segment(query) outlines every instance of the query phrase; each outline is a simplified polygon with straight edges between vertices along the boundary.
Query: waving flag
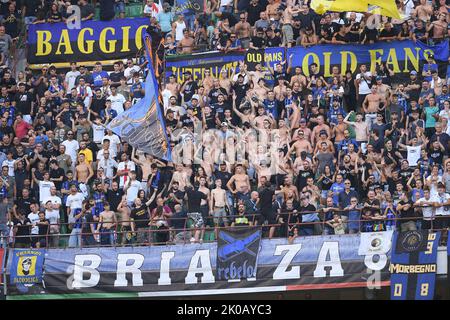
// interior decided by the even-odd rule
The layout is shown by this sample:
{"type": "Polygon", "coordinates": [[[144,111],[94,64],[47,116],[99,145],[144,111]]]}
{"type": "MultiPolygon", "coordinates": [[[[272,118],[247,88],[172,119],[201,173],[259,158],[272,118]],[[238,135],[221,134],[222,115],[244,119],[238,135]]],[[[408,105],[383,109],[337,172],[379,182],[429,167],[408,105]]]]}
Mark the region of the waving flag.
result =
{"type": "Polygon", "coordinates": [[[144,37],[144,42],[149,71],[145,81],[145,97],[138,102],[129,109],[120,114],[109,123],[108,128],[118,135],[132,146],[140,150],[153,156],[164,160],[171,161],[171,152],[163,115],[158,98],[159,94],[158,85],[155,76],[152,57],[151,38],[147,33],[144,37]]]}
{"type": "MultiPolygon", "coordinates": [[[[376,12],[385,16],[401,19],[401,18],[394,0],[355,0],[357,1],[337,0],[331,1],[325,0],[311,0],[311,8],[320,15],[328,11],[341,12],[351,11],[354,12],[370,12],[369,6],[376,6],[377,8],[376,12]]],[[[374,8],[370,9],[374,11],[374,8]]]]}

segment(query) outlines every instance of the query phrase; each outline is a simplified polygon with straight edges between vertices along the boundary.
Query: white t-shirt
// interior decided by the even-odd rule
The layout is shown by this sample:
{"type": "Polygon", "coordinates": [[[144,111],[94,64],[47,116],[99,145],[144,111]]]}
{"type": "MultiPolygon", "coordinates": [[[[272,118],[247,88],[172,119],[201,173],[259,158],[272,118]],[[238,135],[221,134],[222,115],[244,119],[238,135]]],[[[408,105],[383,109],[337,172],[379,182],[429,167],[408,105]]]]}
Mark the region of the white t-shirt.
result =
{"type": "Polygon", "coordinates": [[[65,77],[65,81],[68,85],[68,91],[70,92],[71,89],[75,87],[75,83],[76,79],[81,73],[78,71],[72,72],[74,71],[68,71],[65,77]]]}
{"type": "Polygon", "coordinates": [[[93,142],[98,144],[102,143],[102,139],[103,139],[105,134],[105,130],[104,126],[98,125],[94,123],[92,124],[93,132],[93,142]]]}
{"type": "MultiPolygon", "coordinates": [[[[434,216],[435,210],[435,208],[431,206],[427,207],[421,207],[424,220],[432,220],[430,219],[434,216]]],[[[417,200],[418,205],[419,204],[425,202],[434,202],[438,200],[431,198],[428,200],[424,199],[426,198],[424,197],[417,200]]]]}
{"type": "MultiPolygon", "coordinates": [[[[365,79],[366,78],[361,79],[361,75],[362,74],[358,74],[356,77],[356,80],[360,79],[362,80],[359,83],[359,89],[358,87],[359,94],[365,95],[371,93],[371,88],[370,90],[369,85],[370,81],[365,79]]],[[[365,72],[365,76],[368,77],[372,76],[371,75],[371,72],[365,72]]]]}
{"type": "Polygon", "coordinates": [[[51,201],[53,205],[57,204],[61,205],[62,203],[61,198],[57,196],[50,196],[46,198],[45,198],[43,202],[44,206],[48,201],[51,201]]]}
{"type": "Polygon", "coordinates": [[[64,145],[66,149],[65,154],[69,155],[71,157],[72,161],[72,163],[76,163],[77,156],[77,152],[79,148],[78,140],[77,142],[76,140],[68,141],[70,140],[66,140],[62,142],[62,145],[64,145]]]}
{"type": "MultiPolygon", "coordinates": [[[[437,207],[436,210],[436,216],[440,215],[442,216],[446,216],[450,215],[450,206],[443,206],[441,207],[437,207]]],[[[450,195],[448,193],[444,193],[441,195],[437,194],[435,197],[435,201],[439,203],[440,204],[442,204],[446,202],[450,199],[450,195]]]]}
{"type": "Polygon", "coordinates": [[[104,140],[107,139],[110,141],[110,152],[112,148],[113,150],[114,148],[114,156],[112,154],[111,157],[114,157],[115,157],[117,153],[117,146],[120,145],[121,142],[119,137],[117,135],[113,134],[114,135],[105,135],[103,139],[102,140],[102,144],[104,140]]]}
{"type": "Polygon", "coordinates": [[[131,183],[131,184],[127,190],[127,200],[128,202],[132,202],[136,199],[141,186],[141,182],[136,180],[132,182],[131,183]]]}
{"type": "MultiPolygon", "coordinates": [[[[117,149],[109,147],[111,148],[107,149],[109,150],[110,157],[108,158],[112,159],[116,157],[117,153],[117,149]]],[[[98,151],[97,156],[97,160],[101,160],[104,159],[104,149],[102,149],[98,151]]]]}
{"type": "Polygon", "coordinates": [[[100,158],[102,159],[98,160],[98,168],[103,168],[105,177],[112,179],[114,175],[114,173],[113,169],[118,167],[118,163],[114,160],[110,158],[108,159],[100,158]]]}
{"type": "Polygon", "coordinates": [[[59,219],[59,211],[57,210],[46,210],[45,213],[45,218],[48,219],[50,224],[57,224],[59,219]]]}
{"type": "MultiPolygon", "coordinates": [[[[39,215],[40,214],[31,212],[28,216],[28,218],[31,222],[33,224],[38,222],[39,220],[39,215]]],[[[35,235],[39,233],[39,229],[37,225],[31,228],[31,234],[35,235]]]]}
{"type": "Polygon", "coordinates": [[[39,199],[42,204],[44,200],[50,197],[51,197],[51,195],[50,191],[51,187],[55,186],[53,182],[51,181],[39,181],[39,199]]]}
{"type": "MultiPolygon", "coordinates": [[[[118,171],[121,170],[127,170],[127,172],[136,170],[135,169],[135,164],[134,162],[129,160],[130,161],[124,162],[120,162],[117,169],[118,171]]],[[[129,178],[127,173],[126,175],[120,176],[120,178],[119,187],[123,188],[123,187],[128,180],[129,178]]]]}
{"type": "Polygon", "coordinates": [[[9,160],[7,159],[3,161],[2,166],[2,167],[4,166],[8,166],[8,174],[10,177],[14,177],[14,166],[15,160],[9,160]]]}
{"type": "Polygon", "coordinates": [[[132,83],[132,76],[135,72],[139,72],[140,71],[140,67],[136,65],[135,65],[131,67],[127,67],[124,71],[124,75],[127,79],[130,78],[127,82],[127,84],[131,85],[132,83]]]}
{"type": "Polygon", "coordinates": [[[84,199],[84,197],[82,193],[78,192],[75,195],[69,194],[66,201],[66,206],[70,208],[71,210],[78,209],[82,208],[82,203],[84,199]]]}
{"type": "Polygon", "coordinates": [[[407,146],[407,160],[409,164],[410,168],[411,167],[417,166],[417,163],[420,157],[421,146],[414,146],[416,147],[411,146],[407,146]]]}
{"type": "Polygon", "coordinates": [[[111,109],[115,110],[116,111],[118,115],[124,112],[124,108],[123,106],[126,101],[125,97],[122,94],[118,93],[114,96],[115,95],[110,95],[109,98],[111,101],[111,109]]]}

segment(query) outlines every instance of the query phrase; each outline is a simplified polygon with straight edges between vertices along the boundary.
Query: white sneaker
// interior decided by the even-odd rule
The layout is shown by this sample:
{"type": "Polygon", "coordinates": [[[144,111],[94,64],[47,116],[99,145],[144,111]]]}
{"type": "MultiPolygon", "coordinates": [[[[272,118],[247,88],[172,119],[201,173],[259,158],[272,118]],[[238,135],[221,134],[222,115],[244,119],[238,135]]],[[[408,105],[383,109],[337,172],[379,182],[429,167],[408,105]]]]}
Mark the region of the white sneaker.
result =
{"type": "Polygon", "coordinates": [[[191,243],[195,243],[195,239],[193,236],[190,240],[191,243]]]}

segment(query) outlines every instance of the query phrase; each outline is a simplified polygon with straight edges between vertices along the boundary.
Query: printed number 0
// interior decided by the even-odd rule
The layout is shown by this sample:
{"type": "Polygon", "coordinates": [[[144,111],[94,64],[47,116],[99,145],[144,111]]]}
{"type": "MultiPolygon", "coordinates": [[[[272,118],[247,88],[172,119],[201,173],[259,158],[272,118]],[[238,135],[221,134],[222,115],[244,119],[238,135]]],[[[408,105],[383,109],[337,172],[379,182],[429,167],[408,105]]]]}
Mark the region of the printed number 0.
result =
{"type": "Polygon", "coordinates": [[[394,296],[401,296],[402,294],[402,284],[395,284],[394,289],[394,296]]]}
{"type": "Polygon", "coordinates": [[[428,294],[429,288],[429,284],[427,283],[423,283],[421,286],[421,290],[420,295],[423,296],[427,296],[428,294]]]}

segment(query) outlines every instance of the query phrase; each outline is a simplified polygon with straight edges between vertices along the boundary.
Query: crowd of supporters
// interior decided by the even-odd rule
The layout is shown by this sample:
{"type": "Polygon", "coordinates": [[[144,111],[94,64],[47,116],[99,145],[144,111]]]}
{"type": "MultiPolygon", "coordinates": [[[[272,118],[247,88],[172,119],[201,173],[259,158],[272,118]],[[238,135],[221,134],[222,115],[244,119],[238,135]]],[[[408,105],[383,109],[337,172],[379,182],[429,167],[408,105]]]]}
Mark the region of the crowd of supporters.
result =
{"type": "MultiPolygon", "coordinates": [[[[72,61],[69,69],[57,68],[50,63],[39,70],[11,70],[14,59],[11,50],[22,26],[32,23],[65,21],[69,1],[10,1],[1,3],[0,50],[0,165],[0,229],[3,245],[43,247],[158,243],[215,240],[218,227],[264,225],[264,236],[273,237],[352,233],[391,230],[448,229],[450,213],[450,161],[447,156],[450,145],[450,95],[445,77],[431,53],[417,72],[412,70],[408,79],[400,82],[385,63],[371,71],[363,64],[354,72],[333,65],[330,77],[313,62],[307,71],[292,66],[292,56],[274,67],[258,64],[252,72],[242,60],[237,70],[222,70],[218,78],[207,67],[195,81],[190,71],[184,72],[181,80],[172,75],[167,82],[160,78],[166,130],[169,137],[173,161],[167,162],[135,149],[105,127],[109,122],[143,98],[146,64],[131,57],[106,68],[98,61],[93,68],[72,61]]],[[[359,43],[411,39],[435,44],[447,40],[448,9],[445,1],[434,2],[396,1],[404,20],[383,18],[378,30],[369,26],[370,14],[352,13],[314,14],[306,1],[206,1],[205,12],[174,14],[174,2],[157,3],[147,0],[141,13],[150,19],[150,32],[165,39],[166,54],[189,53],[196,49],[225,51],[276,46],[310,46],[322,43],[359,43]]],[[[123,18],[127,1],[99,1],[95,4],[80,0],[82,20],[92,19],[97,4],[102,19],[123,18]]]]}

